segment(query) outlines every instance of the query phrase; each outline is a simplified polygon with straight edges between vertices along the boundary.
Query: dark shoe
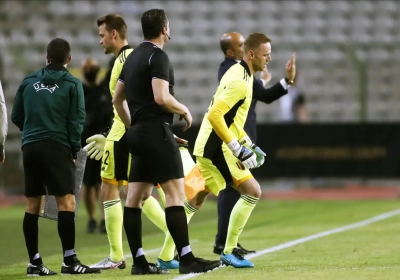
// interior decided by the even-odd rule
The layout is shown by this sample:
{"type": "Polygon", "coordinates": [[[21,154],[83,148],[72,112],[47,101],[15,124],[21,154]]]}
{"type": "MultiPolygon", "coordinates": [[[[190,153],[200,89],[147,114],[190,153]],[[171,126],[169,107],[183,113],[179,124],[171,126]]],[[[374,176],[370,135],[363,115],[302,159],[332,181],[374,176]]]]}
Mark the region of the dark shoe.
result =
{"type": "Polygon", "coordinates": [[[179,269],[180,274],[201,273],[208,272],[220,267],[221,265],[221,261],[219,260],[213,261],[205,260],[201,258],[195,258],[195,259],[192,263],[186,264],[182,264],[184,263],[180,262],[179,269]]]}
{"type": "Polygon", "coordinates": [[[88,222],[88,226],[87,231],[89,233],[94,233],[96,231],[97,225],[96,221],[95,220],[91,220],[88,222]]]}
{"type": "Polygon", "coordinates": [[[148,266],[144,267],[142,267],[134,265],[132,266],[131,273],[133,275],[139,275],[156,274],[169,274],[169,271],[167,270],[162,269],[158,268],[155,264],[151,263],[149,263],[148,266]]]}
{"type": "Polygon", "coordinates": [[[244,248],[238,243],[237,245],[237,249],[241,252],[241,254],[245,255],[253,253],[256,253],[256,251],[252,250],[248,250],[244,248]]]}
{"type": "Polygon", "coordinates": [[[39,276],[47,276],[56,275],[57,273],[49,269],[42,264],[37,266],[33,265],[30,262],[27,267],[27,275],[28,277],[39,276]]]}
{"type": "Polygon", "coordinates": [[[102,220],[100,224],[100,225],[99,229],[100,233],[104,233],[106,234],[107,232],[105,222],[105,220],[102,220]]]}
{"type": "MultiPolygon", "coordinates": [[[[253,253],[257,252],[253,250],[248,250],[244,248],[238,243],[236,248],[237,248],[240,253],[240,254],[245,255],[252,253],[253,253]]],[[[215,243],[213,252],[218,255],[220,255],[222,254],[224,249],[224,245],[220,245],[216,244],[215,243]]]]}
{"type": "Polygon", "coordinates": [[[101,273],[101,270],[97,268],[91,268],[88,266],[81,264],[81,262],[76,258],[78,257],[74,257],[74,264],[70,265],[62,264],[61,271],[62,274],[94,274],[101,273]]]}
{"type": "Polygon", "coordinates": [[[216,244],[214,246],[213,253],[218,255],[222,255],[220,254],[222,253],[224,249],[224,245],[220,245],[216,244]]]}

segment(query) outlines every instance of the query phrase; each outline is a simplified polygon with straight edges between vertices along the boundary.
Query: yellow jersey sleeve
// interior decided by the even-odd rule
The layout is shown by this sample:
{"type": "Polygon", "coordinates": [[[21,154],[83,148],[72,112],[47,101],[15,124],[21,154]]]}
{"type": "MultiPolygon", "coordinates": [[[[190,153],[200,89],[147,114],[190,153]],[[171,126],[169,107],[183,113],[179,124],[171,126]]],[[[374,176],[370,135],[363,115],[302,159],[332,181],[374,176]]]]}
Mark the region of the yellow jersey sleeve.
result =
{"type": "MultiPolygon", "coordinates": [[[[111,76],[109,84],[109,88],[112,98],[114,95],[117,83],[127,57],[134,49],[126,49],[121,52],[115,61],[111,72],[111,76]]],[[[125,126],[119,116],[114,106],[113,107],[113,111],[114,115],[113,122],[110,132],[107,137],[108,140],[119,141],[124,134],[126,130],[125,126]]]]}

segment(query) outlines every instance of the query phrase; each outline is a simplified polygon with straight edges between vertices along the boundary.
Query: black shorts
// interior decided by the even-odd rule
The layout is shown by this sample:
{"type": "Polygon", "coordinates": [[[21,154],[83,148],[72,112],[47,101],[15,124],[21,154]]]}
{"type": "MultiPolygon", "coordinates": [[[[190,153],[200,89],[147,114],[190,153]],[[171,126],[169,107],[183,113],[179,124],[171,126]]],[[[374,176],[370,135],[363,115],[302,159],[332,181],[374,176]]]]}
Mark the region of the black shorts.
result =
{"type": "Polygon", "coordinates": [[[101,168],[101,161],[99,160],[95,160],[88,157],[86,162],[84,174],[83,183],[87,188],[100,186],[101,182],[101,178],[100,174],[101,168]]]}
{"type": "Polygon", "coordinates": [[[139,122],[133,125],[128,131],[128,140],[129,150],[132,155],[132,159],[129,180],[129,182],[149,182],[154,184],[161,183],[174,179],[179,179],[184,177],[182,161],[178,145],[173,135],[172,129],[170,125],[161,120],[156,120],[145,122],[139,122]]]}
{"type": "Polygon", "coordinates": [[[75,172],[76,168],[72,156],[70,149],[65,145],[53,140],[45,140],[27,144],[22,147],[23,157],[23,163],[25,178],[25,197],[33,197],[47,194],[61,197],[70,194],[74,194],[75,184],[75,172]]]}
{"type": "Polygon", "coordinates": [[[125,180],[123,181],[128,181],[128,177],[129,157],[130,157],[129,150],[128,146],[127,133],[124,133],[124,134],[119,141],[115,141],[114,144],[114,159],[115,175],[115,179],[118,181],[125,180]]]}

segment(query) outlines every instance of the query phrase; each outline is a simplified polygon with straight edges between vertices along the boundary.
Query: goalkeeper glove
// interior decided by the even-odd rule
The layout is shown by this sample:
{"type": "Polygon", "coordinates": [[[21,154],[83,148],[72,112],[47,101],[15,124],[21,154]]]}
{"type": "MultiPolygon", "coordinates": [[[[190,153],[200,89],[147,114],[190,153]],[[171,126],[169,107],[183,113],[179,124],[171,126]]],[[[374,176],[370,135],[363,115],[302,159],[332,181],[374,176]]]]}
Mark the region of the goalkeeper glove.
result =
{"type": "Polygon", "coordinates": [[[88,157],[89,155],[91,159],[100,160],[101,160],[103,155],[105,143],[106,143],[106,137],[102,134],[96,134],[86,139],[86,143],[90,143],[84,147],[88,152],[88,157]]]}
{"type": "Polygon", "coordinates": [[[228,147],[232,152],[235,157],[239,159],[240,163],[245,167],[250,169],[258,167],[256,154],[249,148],[242,145],[241,145],[236,139],[231,141],[231,142],[227,144],[228,147]]]}
{"type": "Polygon", "coordinates": [[[256,155],[258,167],[259,167],[264,163],[266,154],[256,145],[253,143],[252,142],[250,138],[247,135],[239,139],[239,143],[244,146],[250,148],[256,155]]]}

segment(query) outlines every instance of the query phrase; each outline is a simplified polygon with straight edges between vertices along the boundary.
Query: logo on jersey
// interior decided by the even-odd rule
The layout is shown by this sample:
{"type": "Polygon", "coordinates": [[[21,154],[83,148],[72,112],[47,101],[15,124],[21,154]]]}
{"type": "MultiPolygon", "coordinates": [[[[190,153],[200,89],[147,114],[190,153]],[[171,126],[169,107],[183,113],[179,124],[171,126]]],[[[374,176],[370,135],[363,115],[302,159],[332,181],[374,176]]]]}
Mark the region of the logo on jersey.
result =
{"type": "Polygon", "coordinates": [[[46,90],[52,93],[58,88],[59,88],[58,85],[54,84],[55,85],[45,85],[39,81],[34,84],[33,85],[34,89],[35,87],[36,92],[40,91],[41,90],[46,90]]]}

